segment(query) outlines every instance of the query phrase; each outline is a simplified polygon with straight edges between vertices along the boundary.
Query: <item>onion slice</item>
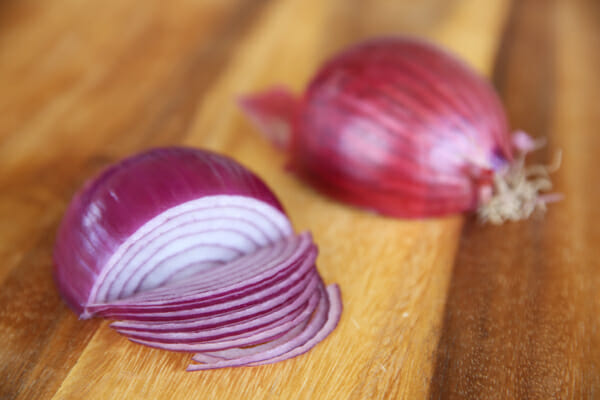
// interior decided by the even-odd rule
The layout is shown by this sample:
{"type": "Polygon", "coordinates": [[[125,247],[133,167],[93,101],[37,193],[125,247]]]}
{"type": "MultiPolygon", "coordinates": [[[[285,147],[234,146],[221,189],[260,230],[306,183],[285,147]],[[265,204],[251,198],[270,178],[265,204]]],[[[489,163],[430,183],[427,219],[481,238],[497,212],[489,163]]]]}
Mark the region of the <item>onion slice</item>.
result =
{"type": "Polygon", "coordinates": [[[233,367],[242,365],[268,363],[282,361],[306,352],[330,333],[334,329],[341,314],[341,297],[338,288],[334,285],[327,288],[321,287],[321,301],[313,318],[300,328],[289,332],[287,337],[283,336],[276,340],[265,343],[261,345],[248,348],[237,348],[225,350],[217,353],[207,353],[208,357],[221,358],[221,360],[209,362],[203,357],[204,353],[197,354],[193,357],[194,361],[198,361],[203,363],[188,366],[188,371],[233,367]]]}
{"type": "Polygon", "coordinates": [[[127,159],[109,168],[75,195],[59,227],[54,255],[55,262],[54,275],[60,292],[68,305],[82,318],[98,316],[115,320],[110,326],[134,342],[171,351],[197,352],[195,359],[203,363],[190,365],[189,370],[208,369],[259,364],[269,360],[290,358],[321,342],[337,324],[341,314],[339,289],[326,289],[315,266],[318,251],[309,232],[295,234],[278,200],[258,177],[231,159],[211,152],[186,148],[166,148],[153,150],[127,159]]]}

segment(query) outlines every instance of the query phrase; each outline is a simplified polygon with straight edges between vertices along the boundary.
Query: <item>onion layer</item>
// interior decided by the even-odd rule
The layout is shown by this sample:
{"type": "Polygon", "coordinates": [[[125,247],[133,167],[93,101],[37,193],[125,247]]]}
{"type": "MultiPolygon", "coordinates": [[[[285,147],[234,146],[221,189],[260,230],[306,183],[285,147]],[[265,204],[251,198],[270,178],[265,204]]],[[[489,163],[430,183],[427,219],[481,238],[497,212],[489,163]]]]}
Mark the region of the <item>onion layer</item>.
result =
{"type": "Polygon", "coordinates": [[[337,324],[342,310],[339,291],[335,285],[325,288],[315,266],[317,249],[309,233],[295,234],[279,202],[259,178],[229,158],[205,151],[182,148],[156,149],[128,159],[110,168],[93,181],[88,182],[72,201],[59,228],[54,254],[55,264],[54,275],[61,295],[81,318],[100,316],[117,320],[110,325],[134,342],[171,351],[196,352],[199,363],[191,365],[189,370],[207,369],[257,364],[293,357],[313,347],[330,333],[337,324]]]}
{"type": "Polygon", "coordinates": [[[546,198],[538,198],[538,191],[548,189],[550,184],[545,172],[532,177],[533,170],[523,168],[522,155],[535,148],[532,140],[521,133],[511,137],[503,108],[492,87],[463,63],[448,53],[423,41],[406,38],[382,38],[357,45],[328,60],[319,70],[301,97],[297,98],[283,88],[276,88],[242,98],[240,104],[247,115],[276,145],[289,151],[293,170],[320,190],[340,200],[390,216],[416,218],[479,210],[480,218],[494,222],[526,218],[536,209],[544,208],[546,198]]]}

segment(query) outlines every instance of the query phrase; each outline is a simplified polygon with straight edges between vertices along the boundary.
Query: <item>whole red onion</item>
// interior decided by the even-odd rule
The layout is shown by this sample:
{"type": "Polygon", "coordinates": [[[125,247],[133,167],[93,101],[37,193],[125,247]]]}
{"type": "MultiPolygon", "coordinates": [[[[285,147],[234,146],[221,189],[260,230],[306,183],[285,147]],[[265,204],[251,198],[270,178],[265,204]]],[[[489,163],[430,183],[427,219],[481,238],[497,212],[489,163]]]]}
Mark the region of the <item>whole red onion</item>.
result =
{"type": "Polygon", "coordinates": [[[527,217],[536,209],[544,206],[538,195],[538,190],[547,188],[549,182],[545,175],[531,181],[526,180],[528,174],[515,150],[524,154],[535,147],[534,141],[521,131],[511,137],[503,108],[493,88],[465,64],[441,49],[419,40],[404,38],[383,38],[369,41],[350,48],[324,64],[299,100],[285,89],[277,88],[243,98],[240,105],[266,135],[290,152],[292,169],[320,190],[340,200],[387,215],[399,217],[428,217],[477,210],[482,218],[494,222],[527,217]]]}

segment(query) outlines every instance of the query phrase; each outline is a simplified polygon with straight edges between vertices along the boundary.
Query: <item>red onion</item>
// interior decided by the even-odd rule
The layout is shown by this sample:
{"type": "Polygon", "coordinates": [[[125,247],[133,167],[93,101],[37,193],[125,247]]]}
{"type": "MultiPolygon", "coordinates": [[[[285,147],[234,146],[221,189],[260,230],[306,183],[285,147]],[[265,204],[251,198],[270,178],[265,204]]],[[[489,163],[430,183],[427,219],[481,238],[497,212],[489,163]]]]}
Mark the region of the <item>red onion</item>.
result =
{"type": "Polygon", "coordinates": [[[503,108],[492,87],[463,63],[444,51],[422,41],[404,38],[383,38],[369,41],[350,48],[327,62],[317,73],[302,96],[298,99],[285,89],[276,88],[240,99],[242,108],[255,124],[277,145],[289,151],[291,168],[320,190],[340,200],[387,215],[399,217],[428,217],[477,210],[481,218],[495,223],[528,217],[535,209],[542,209],[550,198],[538,197],[538,191],[550,188],[546,171],[524,169],[522,162],[523,155],[538,145],[522,131],[511,137],[503,108]]]}
{"type": "Polygon", "coordinates": [[[134,342],[167,350],[195,352],[197,364],[190,365],[189,370],[221,368],[230,366],[255,365],[287,359],[303,353],[324,339],[337,326],[342,310],[339,290],[336,285],[325,287],[315,267],[317,249],[309,233],[294,234],[291,224],[278,200],[259,178],[231,159],[206,151],[183,148],[167,148],[154,150],[127,159],[109,168],[75,195],[59,227],[54,255],[55,263],[54,275],[60,292],[67,303],[82,318],[100,316],[117,320],[111,326],[134,342]]]}

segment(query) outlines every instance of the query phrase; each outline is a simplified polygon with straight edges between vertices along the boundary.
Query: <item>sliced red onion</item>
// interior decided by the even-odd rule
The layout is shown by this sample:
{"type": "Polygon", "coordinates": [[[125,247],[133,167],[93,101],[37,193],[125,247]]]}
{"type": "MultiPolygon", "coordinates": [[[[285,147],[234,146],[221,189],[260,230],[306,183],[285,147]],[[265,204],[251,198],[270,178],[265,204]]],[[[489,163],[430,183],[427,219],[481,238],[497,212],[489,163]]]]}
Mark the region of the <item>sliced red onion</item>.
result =
{"type": "Polygon", "coordinates": [[[256,310],[256,314],[249,315],[246,309],[228,313],[218,317],[205,317],[182,321],[137,321],[125,320],[112,323],[111,327],[119,330],[136,331],[160,334],[173,332],[178,333],[190,331],[198,332],[204,329],[212,328],[221,326],[227,323],[234,323],[243,322],[250,319],[256,319],[264,317],[267,322],[289,317],[295,313],[300,312],[314,294],[316,282],[315,276],[311,276],[308,283],[300,294],[274,307],[256,310]]]}
{"type": "MultiPolygon", "coordinates": [[[[312,331],[316,331],[324,322],[327,307],[322,305],[328,305],[328,301],[327,297],[322,295],[317,306],[317,310],[312,319],[308,319],[303,323],[276,340],[271,341],[249,348],[234,348],[202,353],[214,357],[218,357],[227,360],[240,362],[242,357],[264,357],[266,353],[273,355],[279,352],[285,352],[281,346],[291,346],[288,348],[295,348],[290,343],[301,344],[303,340],[309,340],[312,331]],[[293,336],[294,342],[289,341],[293,336]]],[[[199,357],[194,357],[197,362],[199,357]]]]}
{"type": "MultiPolygon", "coordinates": [[[[220,352],[225,351],[231,365],[247,365],[246,359],[259,360],[242,351],[238,360],[231,356],[246,346],[255,346],[253,353],[277,357],[282,351],[263,351],[259,349],[295,348],[309,342],[316,325],[322,326],[330,313],[329,301],[323,294],[323,285],[314,264],[318,252],[309,233],[296,235],[279,202],[259,178],[229,158],[205,151],[183,148],[156,149],[130,158],[109,168],[96,179],[87,183],[72,201],[59,228],[55,250],[55,280],[64,300],[84,319],[97,315],[117,320],[111,326],[135,342],[168,350],[200,352],[211,365],[224,360],[220,352]]],[[[340,316],[338,312],[332,314],[336,325],[340,316]]]]}
{"type": "MultiPolygon", "coordinates": [[[[250,332],[246,332],[230,335],[226,338],[222,338],[217,340],[208,340],[200,343],[186,344],[178,343],[176,348],[170,347],[169,350],[178,351],[191,351],[198,352],[227,349],[227,348],[253,346],[260,343],[273,340],[280,337],[298,326],[309,318],[315,310],[320,297],[318,292],[313,292],[310,299],[300,308],[288,314],[279,320],[267,326],[250,332]]],[[[134,339],[130,340],[153,347],[165,348],[163,343],[134,339]]],[[[169,346],[175,345],[171,344],[169,346]]]]}
{"type": "Polygon", "coordinates": [[[221,303],[228,297],[238,294],[241,289],[255,291],[270,280],[277,279],[281,280],[281,273],[294,266],[304,258],[310,255],[309,251],[312,244],[309,236],[292,236],[287,240],[283,240],[274,245],[262,249],[254,253],[241,257],[220,269],[225,270],[230,274],[224,277],[229,279],[218,280],[213,274],[200,274],[181,285],[170,285],[145,292],[129,299],[115,301],[110,303],[90,305],[88,308],[97,312],[107,313],[133,310],[140,313],[151,312],[158,305],[160,310],[168,310],[173,308],[177,310],[185,309],[187,304],[193,306],[199,302],[204,302],[221,303]],[[232,277],[231,273],[241,269],[241,272],[232,277]],[[283,247],[284,253],[279,252],[283,247]],[[233,265],[236,269],[228,268],[233,265]],[[212,286],[205,286],[210,282],[212,286]],[[242,268],[247,265],[251,267],[242,268]]]}
{"type": "Polygon", "coordinates": [[[298,326],[285,335],[275,340],[254,347],[228,349],[214,352],[202,352],[193,357],[194,361],[203,362],[203,364],[193,364],[188,367],[188,371],[223,368],[244,365],[276,362],[291,358],[307,351],[323,339],[334,329],[341,314],[341,297],[338,287],[333,285],[325,289],[321,287],[321,300],[313,317],[303,326],[298,326]]]}
{"type": "MultiPolygon", "coordinates": [[[[226,367],[231,367],[238,366],[238,362],[247,363],[252,358],[259,358],[264,357],[267,352],[279,346],[280,344],[289,342],[303,332],[309,323],[308,318],[300,324],[291,329],[282,335],[273,340],[260,340],[258,344],[251,346],[243,346],[213,351],[198,352],[193,357],[194,361],[205,364],[203,369],[216,369],[226,367]],[[221,364],[221,366],[215,365],[216,363],[221,364]],[[210,367],[206,364],[213,364],[210,367]]],[[[197,367],[199,366],[191,363],[190,367],[197,367]]]]}
{"type": "MultiPolygon", "coordinates": [[[[303,299],[302,306],[294,310],[289,310],[292,307],[280,306],[270,312],[265,314],[251,315],[251,318],[238,321],[233,318],[229,321],[223,322],[215,327],[207,326],[196,328],[199,330],[188,330],[175,332],[163,331],[153,331],[123,328],[116,328],[119,332],[128,336],[129,338],[154,342],[163,344],[165,349],[181,351],[183,348],[187,351],[199,351],[193,347],[186,347],[194,344],[226,339],[230,339],[231,336],[235,336],[246,333],[254,333],[266,327],[271,327],[280,325],[286,322],[285,317],[289,315],[293,315],[296,310],[301,311],[309,305],[308,300],[317,288],[316,286],[317,279],[311,279],[310,283],[302,293],[300,297],[303,299]]],[[[252,314],[255,310],[243,310],[252,314]]]]}
{"type": "Polygon", "coordinates": [[[127,310],[116,312],[108,312],[101,314],[104,316],[117,319],[127,319],[141,321],[154,321],[185,320],[203,317],[216,316],[223,313],[247,308],[254,305],[261,307],[272,305],[280,304],[291,297],[300,293],[303,287],[302,285],[307,283],[309,276],[302,279],[297,279],[293,281],[283,281],[276,284],[262,292],[255,293],[239,298],[205,306],[200,305],[196,307],[160,312],[141,310],[127,310]]]}
{"type": "MultiPolygon", "coordinates": [[[[178,271],[172,265],[188,266],[196,260],[196,255],[200,261],[211,254],[217,261],[228,262],[239,256],[258,250],[251,241],[240,240],[239,236],[233,240],[234,232],[225,227],[220,230],[213,230],[210,235],[198,235],[189,237],[170,239],[168,235],[158,234],[147,240],[143,237],[148,233],[157,230],[154,225],[164,220],[188,219],[208,212],[213,218],[221,218],[226,220],[232,217],[220,215],[227,213],[259,221],[268,218],[273,224],[262,223],[262,232],[268,235],[271,243],[291,233],[291,228],[283,215],[275,209],[251,198],[238,196],[208,196],[197,200],[191,201],[162,213],[144,225],[119,248],[124,250],[116,253],[108,260],[108,264],[99,276],[98,284],[92,289],[90,296],[97,302],[127,297],[138,292],[163,285],[168,281],[176,281],[178,277],[172,275],[178,271]],[[140,259],[139,263],[123,264],[119,265],[118,260],[129,257],[129,249],[140,240],[144,246],[164,246],[163,253],[153,255],[151,250],[146,252],[150,262],[139,256],[145,252],[135,252],[140,259]],[[165,267],[160,268],[161,257],[179,255],[179,259],[174,260],[165,267]],[[179,214],[180,208],[188,208],[195,212],[179,214]],[[204,249],[185,249],[193,244],[204,247],[204,249]],[[149,281],[142,286],[143,279],[149,281]],[[209,212],[204,208],[213,208],[209,212]],[[127,265],[126,270],[122,265],[127,265]],[[151,262],[156,258],[157,262],[151,262]]],[[[202,227],[203,222],[201,218],[194,223],[202,227]]],[[[187,274],[183,274],[179,279],[185,279],[187,274]]]]}
{"type": "Polygon", "coordinates": [[[188,303],[181,305],[177,308],[170,307],[163,311],[155,311],[156,307],[149,309],[140,308],[128,309],[121,309],[117,311],[110,310],[104,311],[100,314],[107,317],[122,319],[130,319],[140,321],[163,321],[175,318],[183,320],[214,316],[227,312],[246,308],[253,304],[257,304],[261,307],[265,307],[269,304],[278,304],[284,301],[291,296],[298,294],[305,282],[310,277],[293,277],[289,279],[273,282],[270,287],[262,288],[262,290],[254,291],[237,296],[226,298],[220,298],[214,301],[194,303],[188,303]]]}
{"type": "Polygon", "coordinates": [[[307,352],[324,339],[336,328],[340,318],[343,306],[342,307],[341,293],[339,287],[336,285],[329,285],[326,289],[329,302],[329,312],[326,321],[316,333],[307,341],[303,344],[293,348],[287,352],[275,357],[250,364],[251,365],[261,365],[274,363],[298,356],[307,352]]]}

